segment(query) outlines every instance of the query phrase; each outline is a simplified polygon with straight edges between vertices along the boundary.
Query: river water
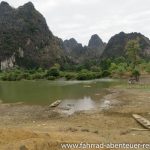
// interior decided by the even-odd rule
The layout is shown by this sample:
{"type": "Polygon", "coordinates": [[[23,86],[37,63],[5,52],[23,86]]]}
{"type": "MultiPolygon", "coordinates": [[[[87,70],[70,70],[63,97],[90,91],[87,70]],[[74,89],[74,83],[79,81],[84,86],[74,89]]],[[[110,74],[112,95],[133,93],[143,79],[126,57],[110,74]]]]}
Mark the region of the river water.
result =
{"type": "Polygon", "coordinates": [[[120,80],[104,79],[98,79],[100,80],[80,81],[61,81],[63,80],[55,81],[47,81],[43,80],[37,81],[21,81],[9,82],[5,81],[5,82],[1,81],[0,84],[0,100],[4,103],[11,103],[22,102],[28,105],[49,105],[53,102],[57,100],[62,100],[62,102],[59,107],[64,107],[64,105],[66,109],[70,109],[67,107],[72,107],[72,111],[81,110],[87,110],[95,108],[98,104],[103,96],[106,95],[107,91],[106,89],[115,85],[120,84],[120,80]]]}

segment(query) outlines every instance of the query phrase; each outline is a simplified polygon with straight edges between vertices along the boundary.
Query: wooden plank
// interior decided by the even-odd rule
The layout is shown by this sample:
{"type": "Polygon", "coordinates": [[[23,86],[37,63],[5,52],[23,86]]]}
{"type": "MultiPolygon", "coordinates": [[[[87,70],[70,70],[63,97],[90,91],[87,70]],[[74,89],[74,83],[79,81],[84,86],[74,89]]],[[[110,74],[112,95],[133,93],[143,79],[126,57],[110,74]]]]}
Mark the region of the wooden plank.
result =
{"type": "Polygon", "coordinates": [[[145,128],[149,130],[150,130],[150,121],[143,117],[139,115],[135,114],[132,115],[135,120],[145,128]]]}

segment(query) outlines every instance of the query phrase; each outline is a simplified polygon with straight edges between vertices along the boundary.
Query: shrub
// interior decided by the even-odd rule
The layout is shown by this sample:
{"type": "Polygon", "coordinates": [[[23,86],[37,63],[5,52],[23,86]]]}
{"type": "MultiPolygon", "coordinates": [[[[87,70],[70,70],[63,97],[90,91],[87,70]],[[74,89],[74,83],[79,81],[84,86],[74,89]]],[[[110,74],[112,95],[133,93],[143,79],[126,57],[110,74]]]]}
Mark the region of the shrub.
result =
{"type": "Polygon", "coordinates": [[[96,73],[85,70],[82,70],[82,71],[78,73],[77,78],[79,80],[86,80],[95,79],[96,77],[96,73]]]}
{"type": "Polygon", "coordinates": [[[146,72],[150,73],[150,64],[149,62],[146,66],[145,71],[146,69],[146,72]]]}
{"type": "Polygon", "coordinates": [[[60,74],[59,69],[57,67],[53,67],[49,70],[48,70],[46,75],[47,77],[50,76],[58,77],[60,74]]]}
{"type": "Polygon", "coordinates": [[[43,77],[43,75],[39,73],[36,73],[32,75],[32,79],[42,79],[43,77]]]}
{"type": "Polygon", "coordinates": [[[12,72],[10,73],[6,73],[2,75],[1,79],[5,81],[15,81],[19,79],[17,77],[18,75],[12,72]]]}
{"type": "Polygon", "coordinates": [[[102,72],[99,72],[95,73],[95,75],[96,77],[94,78],[101,78],[102,76],[102,72]]]}
{"type": "Polygon", "coordinates": [[[93,72],[101,72],[101,68],[96,66],[92,66],[90,70],[93,72]]]}
{"type": "Polygon", "coordinates": [[[126,71],[124,67],[122,66],[118,66],[117,71],[116,69],[116,73],[120,75],[120,76],[124,74],[126,71]]]}
{"type": "Polygon", "coordinates": [[[24,74],[24,71],[21,75],[23,80],[24,79],[30,80],[31,78],[30,74],[25,72],[24,74]]]}
{"type": "MultiPolygon", "coordinates": [[[[111,74],[112,74],[116,73],[116,71],[118,67],[115,63],[111,63],[109,70],[111,74]]],[[[105,77],[105,74],[104,75],[105,77]]]]}
{"type": "Polygon", "coordinates": [[[125,74],[126,71],[127,73],[128,67],[127,63],[121,63],[117,64],[115,63],[111,63],[111,65],[109,69],[109,70],[111,74],[111,75],[116,74],[121,76],[121,75],[125,74]]]}
{"type": "Polygon", "coordinates": [[[57,78],[53,76],[50,76],[46,79],[51,80],[55,80],[57,78]]]}
{"type": "Polygon", "coordinates": [[[3,73],[1,76],[1,80],[6,81],[7,81],[8,78],[6,73],[3,73]]]}
{"type": "Polygon", "coordinates": [[[102,73],[102,77],[107,77],[111,75],[111,74],[108,70],[104,70],[102,73]]]}
{"type": "Polygon", "coordinates": [[[140,76],[140,74],[139,70],[136,69],[132,71],[132,75],[135,76],[140,76]]]}
{"type": "Polygon", "coordinates": [[[135,77],[136,81],[140,81],[139,80],[140,73],[139,70],[135,69],[132,71],[132,76],[135,77]]]}
{"type": "Polygon", "coordinates": [[[76,79],[77,75],[74,73],[67,73],[65,76],[66,79],[68,80],[72,79],[76,79]]]}

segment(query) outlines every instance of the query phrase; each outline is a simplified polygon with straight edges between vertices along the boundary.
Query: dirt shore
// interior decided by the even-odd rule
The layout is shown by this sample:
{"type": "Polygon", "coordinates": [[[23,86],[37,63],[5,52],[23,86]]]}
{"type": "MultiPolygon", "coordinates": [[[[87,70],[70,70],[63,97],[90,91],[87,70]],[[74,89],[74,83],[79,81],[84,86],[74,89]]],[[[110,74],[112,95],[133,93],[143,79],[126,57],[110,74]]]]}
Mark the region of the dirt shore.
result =
{"type": "Polygon", "coordinates": [[[20,103],[16,104],[0,104],[0,150],[57,150],[61,149],[61,143],[79,143],[83,142],[92,143],[150,143],[150,131],[134,131],[133,128],[144,129],[132,118],[132,114],[139,114],[146,118],[150,120],[150,88],[145,88],[140,85],[139,87],[134,85],[134,86],[115,87],[111,89],[108,89],[109,93],[102,98],[105,100],[112,101],[110,109],[104,109],[97,111],[90,111],[78,112],[70,116],[58,113],[58,112],[47,107],[39,106],[28,106],[20,103]]]}

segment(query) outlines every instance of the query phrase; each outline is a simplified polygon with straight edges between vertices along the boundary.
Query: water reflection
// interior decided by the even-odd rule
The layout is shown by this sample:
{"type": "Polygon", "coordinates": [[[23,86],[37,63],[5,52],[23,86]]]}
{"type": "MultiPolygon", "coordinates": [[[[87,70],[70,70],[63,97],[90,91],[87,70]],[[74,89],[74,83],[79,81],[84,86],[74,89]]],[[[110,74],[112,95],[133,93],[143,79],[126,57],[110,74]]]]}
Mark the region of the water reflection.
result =
{"type": "Polygon", "coordinates": [[[96,106],[95,102],[90,98],[92,97],[85,97],[82,99],[66,100],[63,101],[59,106],[60,110],[61,108],[63,112],[67,112],[67,113],[71,114],[78,111],[90,110],[95,108],[96,106]]]}
{"type": "Polygon", "coordinates": [[[82,99],[73,99],[63,100],[61,104],[58,106],[58,110],[59,108],[61,112],[69,114],[73,114],[73,113],[81,111],[94,110],[109,109],[111,105],[111,102],[107,100],[103,99],[105,100],[94,101],[96,100],[91,99],[91,97],[85,97],[82,99]]]}

